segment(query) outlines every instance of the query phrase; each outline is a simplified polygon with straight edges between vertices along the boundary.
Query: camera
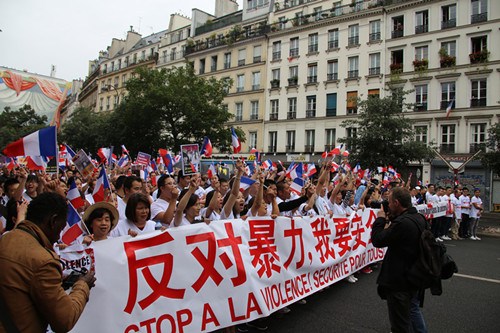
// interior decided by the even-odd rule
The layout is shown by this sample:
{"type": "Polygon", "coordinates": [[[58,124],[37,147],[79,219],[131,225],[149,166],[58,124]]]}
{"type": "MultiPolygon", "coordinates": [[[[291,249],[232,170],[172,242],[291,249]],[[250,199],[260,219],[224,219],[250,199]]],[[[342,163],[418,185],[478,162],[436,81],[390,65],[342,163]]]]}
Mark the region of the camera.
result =
{"type": "Polygon", "coordinates": [[[67,278],[63,280],[62,286],[64,290],[70,289],[76,282],[81,277],[86,274],[87,274],[88,270],[84,267],[82,267],[80,271],[73,269],[73,270],[67,278]]]}
{"type": "Polygon", "coordinates": [[[383,200],[382,202],[382,206],[385,213],[388,213],[389,211],[389,204],[388,200],[383,200]]]}

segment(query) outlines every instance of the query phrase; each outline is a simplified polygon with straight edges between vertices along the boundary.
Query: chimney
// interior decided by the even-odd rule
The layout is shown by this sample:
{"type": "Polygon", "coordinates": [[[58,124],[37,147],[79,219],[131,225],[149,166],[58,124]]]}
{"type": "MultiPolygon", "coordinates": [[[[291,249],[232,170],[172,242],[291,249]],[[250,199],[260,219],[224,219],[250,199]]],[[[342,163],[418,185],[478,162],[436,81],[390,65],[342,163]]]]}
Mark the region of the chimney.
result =
{"type": "Polygon", "coordinates": [[[51,68],[50,77],[55,77],[56,73],[56,67],[55,65],[51,65],[51,68]]]}
{"type": "Polygon", "coordinates": [[[238,3],[234,0],[215,0],[215,16],[216,18],[220,17],[236,12],[238,9],[238,3]]]}

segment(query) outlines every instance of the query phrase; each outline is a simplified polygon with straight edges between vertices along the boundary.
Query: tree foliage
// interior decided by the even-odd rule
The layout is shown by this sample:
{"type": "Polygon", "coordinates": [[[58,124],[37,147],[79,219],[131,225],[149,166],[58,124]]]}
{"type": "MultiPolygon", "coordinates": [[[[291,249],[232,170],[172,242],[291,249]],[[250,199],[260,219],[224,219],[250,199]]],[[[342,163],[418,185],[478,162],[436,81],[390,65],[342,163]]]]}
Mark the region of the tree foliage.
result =
{"type": "Polygon", "coordinates": [[[107,131],[112,135],[114,144],[125,144],[129,150],[136,151],[153,152],[160,148],[169,148],[177,151],[180,145],[190,143],[201,143],[204,136],[208,136],[214,146],[220,148],[228,147],[230,142],[230,132],[224,124],[233,116],[222,106],[223,99],[226,95],[225,90],[231,85],[231,81],[197,77],[191,66],[177,68],[156,70],[143,67],[138,69],[136,77],[127,81],[126,87],[129,93],[116,112],[111,115],[111,127],[107,131]]]}
{"type": "Polygon", "coordinates": [[[405,117],[403,110],[412,106],[405,103],[405,91],[393,89],[388,96],[383,98],[375,97],[369,97],[365,100],[358,100],[358,118],[350,119],[342,122],[341,126],[347,128],[356,128],[356,135],[338,140],[349,148],[351,164],[359,163],[363,167],[375,168],[379,166],[390,165],[402,170],[412,161],[420,161],[431,158],[433,154],[432,150],[424,143],[415,140],[415,133],[411,119],[405,117]]]}
{"type": "Polygon", "coordinates": [[[18,110],[14,111],[9,107],[5,107],[3,112],[0,115],[0,149],[3,149],[6,145],[42,128],[47,126],[47,118],[45,115],[41,116],[36,114],[35,110],[29,105],[25,105],[18,110]]]}
{"type": "Polygon", "coordinates": [[[496,175],[500,176],[500,123],[495,123],[488,131],[488,138],[486,144],[488,151],[483,154],[481,158],[482,163],[490,168],[496,175]]]}
{"type": "Polygon", "coordinates": [[[95,113],[90,108],[80,107],[73,112],[61,128],[61,132],[57,141],[66,143],[75,149],[84,149],[86,152],[95,153],[98,148],[110,146],[110,141],[109,134],[106,130],[110,121],[110,115],[107,113],[95,113]]]}

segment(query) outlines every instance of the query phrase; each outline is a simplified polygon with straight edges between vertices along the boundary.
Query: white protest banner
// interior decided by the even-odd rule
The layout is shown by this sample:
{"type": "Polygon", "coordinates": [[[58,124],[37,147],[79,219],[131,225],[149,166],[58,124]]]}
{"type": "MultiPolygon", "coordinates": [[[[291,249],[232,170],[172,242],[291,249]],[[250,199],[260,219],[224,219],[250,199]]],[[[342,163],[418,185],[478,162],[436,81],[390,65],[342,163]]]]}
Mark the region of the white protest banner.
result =
{"type": "Polygon", "coordinates": [[[73,331],[78,332],[207,332],[266,316],[279,309],[340,280],[369,264],[380,260],[384,257],[385,249],[373,248],[370,238],[372,225],[376,217],[376,211],[367,209],[349,217],[311,217],[295,218],[279,217],[274,220],[268,217],[215,221],[208,225],[202,223],[159,231],[133,238],[129,236],[94,243],[96,286],[91,291],[89,303],[73,331]]]}
{"type": "Polygon", "coordinates": [[[93,269],[94,256],[92,247],[79,250],[69,251],[64,250],[59,252],[59,260],[61,263],[63,273],[63,277],[70,275],[74,271],[81,272],[83,268],[88,271],[93,269]]]}
{"type": "Polygon", "coordinates": [[[416,206],[417,211],[428,219],[432,219],[438,217],[445,216],[448,209],[448,202],[440,202],[424,204],[416,206]]]}

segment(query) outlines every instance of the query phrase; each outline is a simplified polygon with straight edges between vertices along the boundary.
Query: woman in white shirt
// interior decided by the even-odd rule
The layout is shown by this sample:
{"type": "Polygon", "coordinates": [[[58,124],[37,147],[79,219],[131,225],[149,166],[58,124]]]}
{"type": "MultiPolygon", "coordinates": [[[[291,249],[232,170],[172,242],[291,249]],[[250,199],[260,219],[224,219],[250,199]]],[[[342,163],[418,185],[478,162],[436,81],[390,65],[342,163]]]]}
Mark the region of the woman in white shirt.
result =
{"type": "Polygon", "coordinates": [[[194,193],[198,188],[198,180],[197,176],[193,176],[190,180],[189,188],[181,191],[176,211],[174,216],[173,223],[170,224],[170,228],[189,225],[198,221],[200,221],[199,217],[200,213],[201,205],[199,196],[194,193]]]}
{"type": "Polygon", "coordinates": [[[129,197],[125,211],[126,219],[120,220],[115,228],[111,232],[111,237],[117,237],[125,235],[129,235],[134,236],[154,231],[156,223],[150,219],[150,201],[148,197],[142,193],[134,193],[129,197]]]}

